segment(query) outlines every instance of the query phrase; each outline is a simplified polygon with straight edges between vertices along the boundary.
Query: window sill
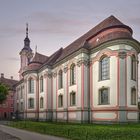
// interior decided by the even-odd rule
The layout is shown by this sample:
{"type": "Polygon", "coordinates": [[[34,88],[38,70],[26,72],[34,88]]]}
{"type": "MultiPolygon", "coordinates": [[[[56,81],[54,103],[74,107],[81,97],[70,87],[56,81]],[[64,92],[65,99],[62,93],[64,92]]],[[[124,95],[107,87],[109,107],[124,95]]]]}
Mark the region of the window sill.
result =
{"type": "Polygon", "coordinates": [[[136,81],[136,79],[132,79],[131,77],[131,80],[136,81]]]}
{"type": "Polygon", "coordinates": [[[110,103],[105,103],[107,104],[97,104],[100,105],[110,105],[110,103]]]}
{"type": "Polygon", "coordinates": [[[30,109],[35,109],[33,108],[27,108],[30,109]]]}
{"type": "Polygon", "coordinates": [[[106,78],[108,79],[101,79],[103,80],[99,79],[98,82],[99,82],[107,80],[110,80],[110,78],[106,78]]]}
{"type": "Polygon", "coordinates": [[[136,106],[138,104],[131,104],[131,106],[136,106]]]}
{"type": "Polygon", "coordinates": [[[60,90],[64,89],[63,86],[62,88],[58,88],[58,90],[60,90]]]}
{"type": "Polygon", "coordinates": [[[69,86],[73,86],[77,84],[72,84],[69,86]]]}
{"type": "Polygon", "coordinates": [[[76,105],[71,105],[68,107],[76,107],[76,105]]]}
{"type": "Polygon", "coordinates": [[[57,108],[59,109],[63,109],[63,106],[59,107],[57,108]]]}

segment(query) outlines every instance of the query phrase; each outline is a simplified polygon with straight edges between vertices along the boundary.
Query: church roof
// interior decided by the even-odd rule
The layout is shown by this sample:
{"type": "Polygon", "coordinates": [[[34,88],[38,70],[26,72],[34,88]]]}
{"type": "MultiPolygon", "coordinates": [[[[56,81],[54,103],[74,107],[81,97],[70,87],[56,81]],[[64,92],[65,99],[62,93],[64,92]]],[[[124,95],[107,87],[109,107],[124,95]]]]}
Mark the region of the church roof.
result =
{"type": "Polygon", "coordinates": [[[34,71],[39,69],[41,65],[42,64],[36,63],[30,63],[25,69],[24,71],[28,71],[32,70],[30,71],[34,70],[34,71]]]}
{"type": "Polygon", "coordinates": [[[36,52],[32,60],[29,64],[32,63],[38,63],[43,64],[47,59],[48,61],[48,56],[46,56],[37,52],[36,52]]]}
{"type": "Polygon", "coordinates": [[[63,48],[60,48],[60,49],[56,51],[56,52],[52,54],[44,64],[45,65],[53,65],[57,60],[57,58],[58,60],[63,51],[63,48]]]}
{"type": "MultiPolygon", "coordinates": [[[[78,50],[82,47],[84,46],[85,42],[89,40],[90,38],[95,36],[104,31],[108,29],[115,28],[122,28],[120,27],[128,29],[132,35],[132,29],[128,26],[119,21],[116,17],[112,16],[111,16],[109,17],[93,28],[86,33],[82,36],[69,45],[67,47],[63,49],[63,51],[61,55],[57,61],[57,62],[61,60],[67,56],[78,50]]],[[[122,37],[131,38],[133,37],[129,34],[130,35],[126,34],[122,37]]],[[[110,39],[111,39],[113,38],[110,38],[106,39],[106,41],[110,39]]]]}
{"type": "Polygon", "coordinates": [[[38,70],[42,64],[46,62],[49,58],[49,57],[44,55],[37,52],[36,52],[33,58],[26,68],[25,67],[25,71],[32,70],[38,70]]]}
{"type": "Polygon", "coordinates": [[[34,62],[41,64],[39,67],[39,65],[34,66],[33,65],[28,69],[32,69],[33,66],[34,67],[33,69],[38,69],[44,66],[44,65],[48,65],[51,66],[55,64],[63,59],[68,56],[82,48],[85,48],[89,50],[94,48],[101,44],[102,43],[106,42],[110,40],[123,38],[132,39],[132,33],[133,33],[132,29],[128,26],[124,24],[115,17],[114,16],[110,16],[104,20],[96,26],[83,35],[79,38],[73,42],[65,48],[61,48],[58,50],[53,54],[49,57],[43,55],[38,53],[36,53],[34,57],[30,63],[36,63],[34,62]],[[95,38],[101,33],[105,31],[108,31],[109,29],[113,29],[113,32],[107,32],[109,33],[105,35],[100,38],[100,42],[97,43],[97,41],[92,42],[92,44],[90,44],[89,40],[95,38]],[[115,31],[114,33],[114,29],[117,29],[116,33],[115,31]]]}

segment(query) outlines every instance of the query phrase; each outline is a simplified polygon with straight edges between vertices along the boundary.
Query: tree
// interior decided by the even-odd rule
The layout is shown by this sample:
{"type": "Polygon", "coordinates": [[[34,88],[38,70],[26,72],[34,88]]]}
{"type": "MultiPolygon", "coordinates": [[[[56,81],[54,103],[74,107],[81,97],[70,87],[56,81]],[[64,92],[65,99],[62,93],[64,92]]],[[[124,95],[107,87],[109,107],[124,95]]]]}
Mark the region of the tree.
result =
{"type": "Polygon", "coordinates": [[[2,102],[6,100],[8,93],[8,87],[3,84],[0,84],[0,104],[2,104],[2,102]]]}

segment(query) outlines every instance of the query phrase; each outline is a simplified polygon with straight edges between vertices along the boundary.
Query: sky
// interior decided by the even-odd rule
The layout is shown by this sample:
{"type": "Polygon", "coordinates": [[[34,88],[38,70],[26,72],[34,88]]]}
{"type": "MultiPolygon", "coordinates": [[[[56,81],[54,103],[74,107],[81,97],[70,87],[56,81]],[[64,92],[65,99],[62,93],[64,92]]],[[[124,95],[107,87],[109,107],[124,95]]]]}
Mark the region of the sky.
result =
{"type": "Polygon", "coordinates": [[[18,73],[20,66],[20,60],[19,51],[24,47],[23,41],[25,37],[25,33],[26,23],[30,24],[29,25],[29,36],[31,43],[31,47],[34,51],[37,44],[37,52],[41,53],[48,56],[57,50],[62,47],[64,48],[76,39],[82,35],[95,26],[103,20],[111,15],[113,15],[125,24],[129,26],[133,29],[133,37],[140,41],[140,0],[0,0],[0,62],[0,73],[4,73],[5,77],[10,78],[12,75],[14,79],[18,79],[18,73]]]}

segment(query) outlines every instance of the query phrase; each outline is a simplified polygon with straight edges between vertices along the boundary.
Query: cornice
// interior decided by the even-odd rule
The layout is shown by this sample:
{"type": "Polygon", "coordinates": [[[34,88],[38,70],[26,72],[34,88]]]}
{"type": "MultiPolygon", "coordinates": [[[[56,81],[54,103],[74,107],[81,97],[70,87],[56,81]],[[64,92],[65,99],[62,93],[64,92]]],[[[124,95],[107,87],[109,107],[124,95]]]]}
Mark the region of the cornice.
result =
{"type": "MultiPolygon", "coordinates": [[[[94,49],[88,50],[87,48],[83,48],[83,47],[78,50],[74,53],[67,56],[52,66],[44,65],[37,70],[31,70],[23,72],[22,75],[25,76],[27,74],[33,73],[37,73],[37,74],[47,68],[53,69],[57,67],[57,66],[62,64],[73,58],[81,53],[91,54],[101,50],[110,46],[122,44],[130,45],[131,46],[139,53],[140,51],[140,43],[134,39],[121,38],[119,39],[111,40],[98,45],[98,46],[92,48],[94,49]]],[[[77,61],[77,66],[81,66],[81,64],[85,64],[83,65],[88,66],[90,62],[88,61],[90,60],[81,60],[83,59],[77,61]]],[[[125,53],[123,52],[119,52],[119,55],[117,55],[121,58],[125,57],[125,53]]],[[[58,75],[54,73],[52,74],[54,78],[56,76],[54,75],[58,75]]],[[[64,72],[67,71],[67,68],[64,68],[64,72]]]]}
{"type": "Polygon", "coordinates": [[[132,46],[139,54],[140,50],[140,44],[137,40],[133,39],[121,38],[120,39],[116,39],[105,42],[95,47],[94,46],[92,50],[91,48],[90,54],[94,53],[105,48],[115,45],[123,44],[132,46]]]}

